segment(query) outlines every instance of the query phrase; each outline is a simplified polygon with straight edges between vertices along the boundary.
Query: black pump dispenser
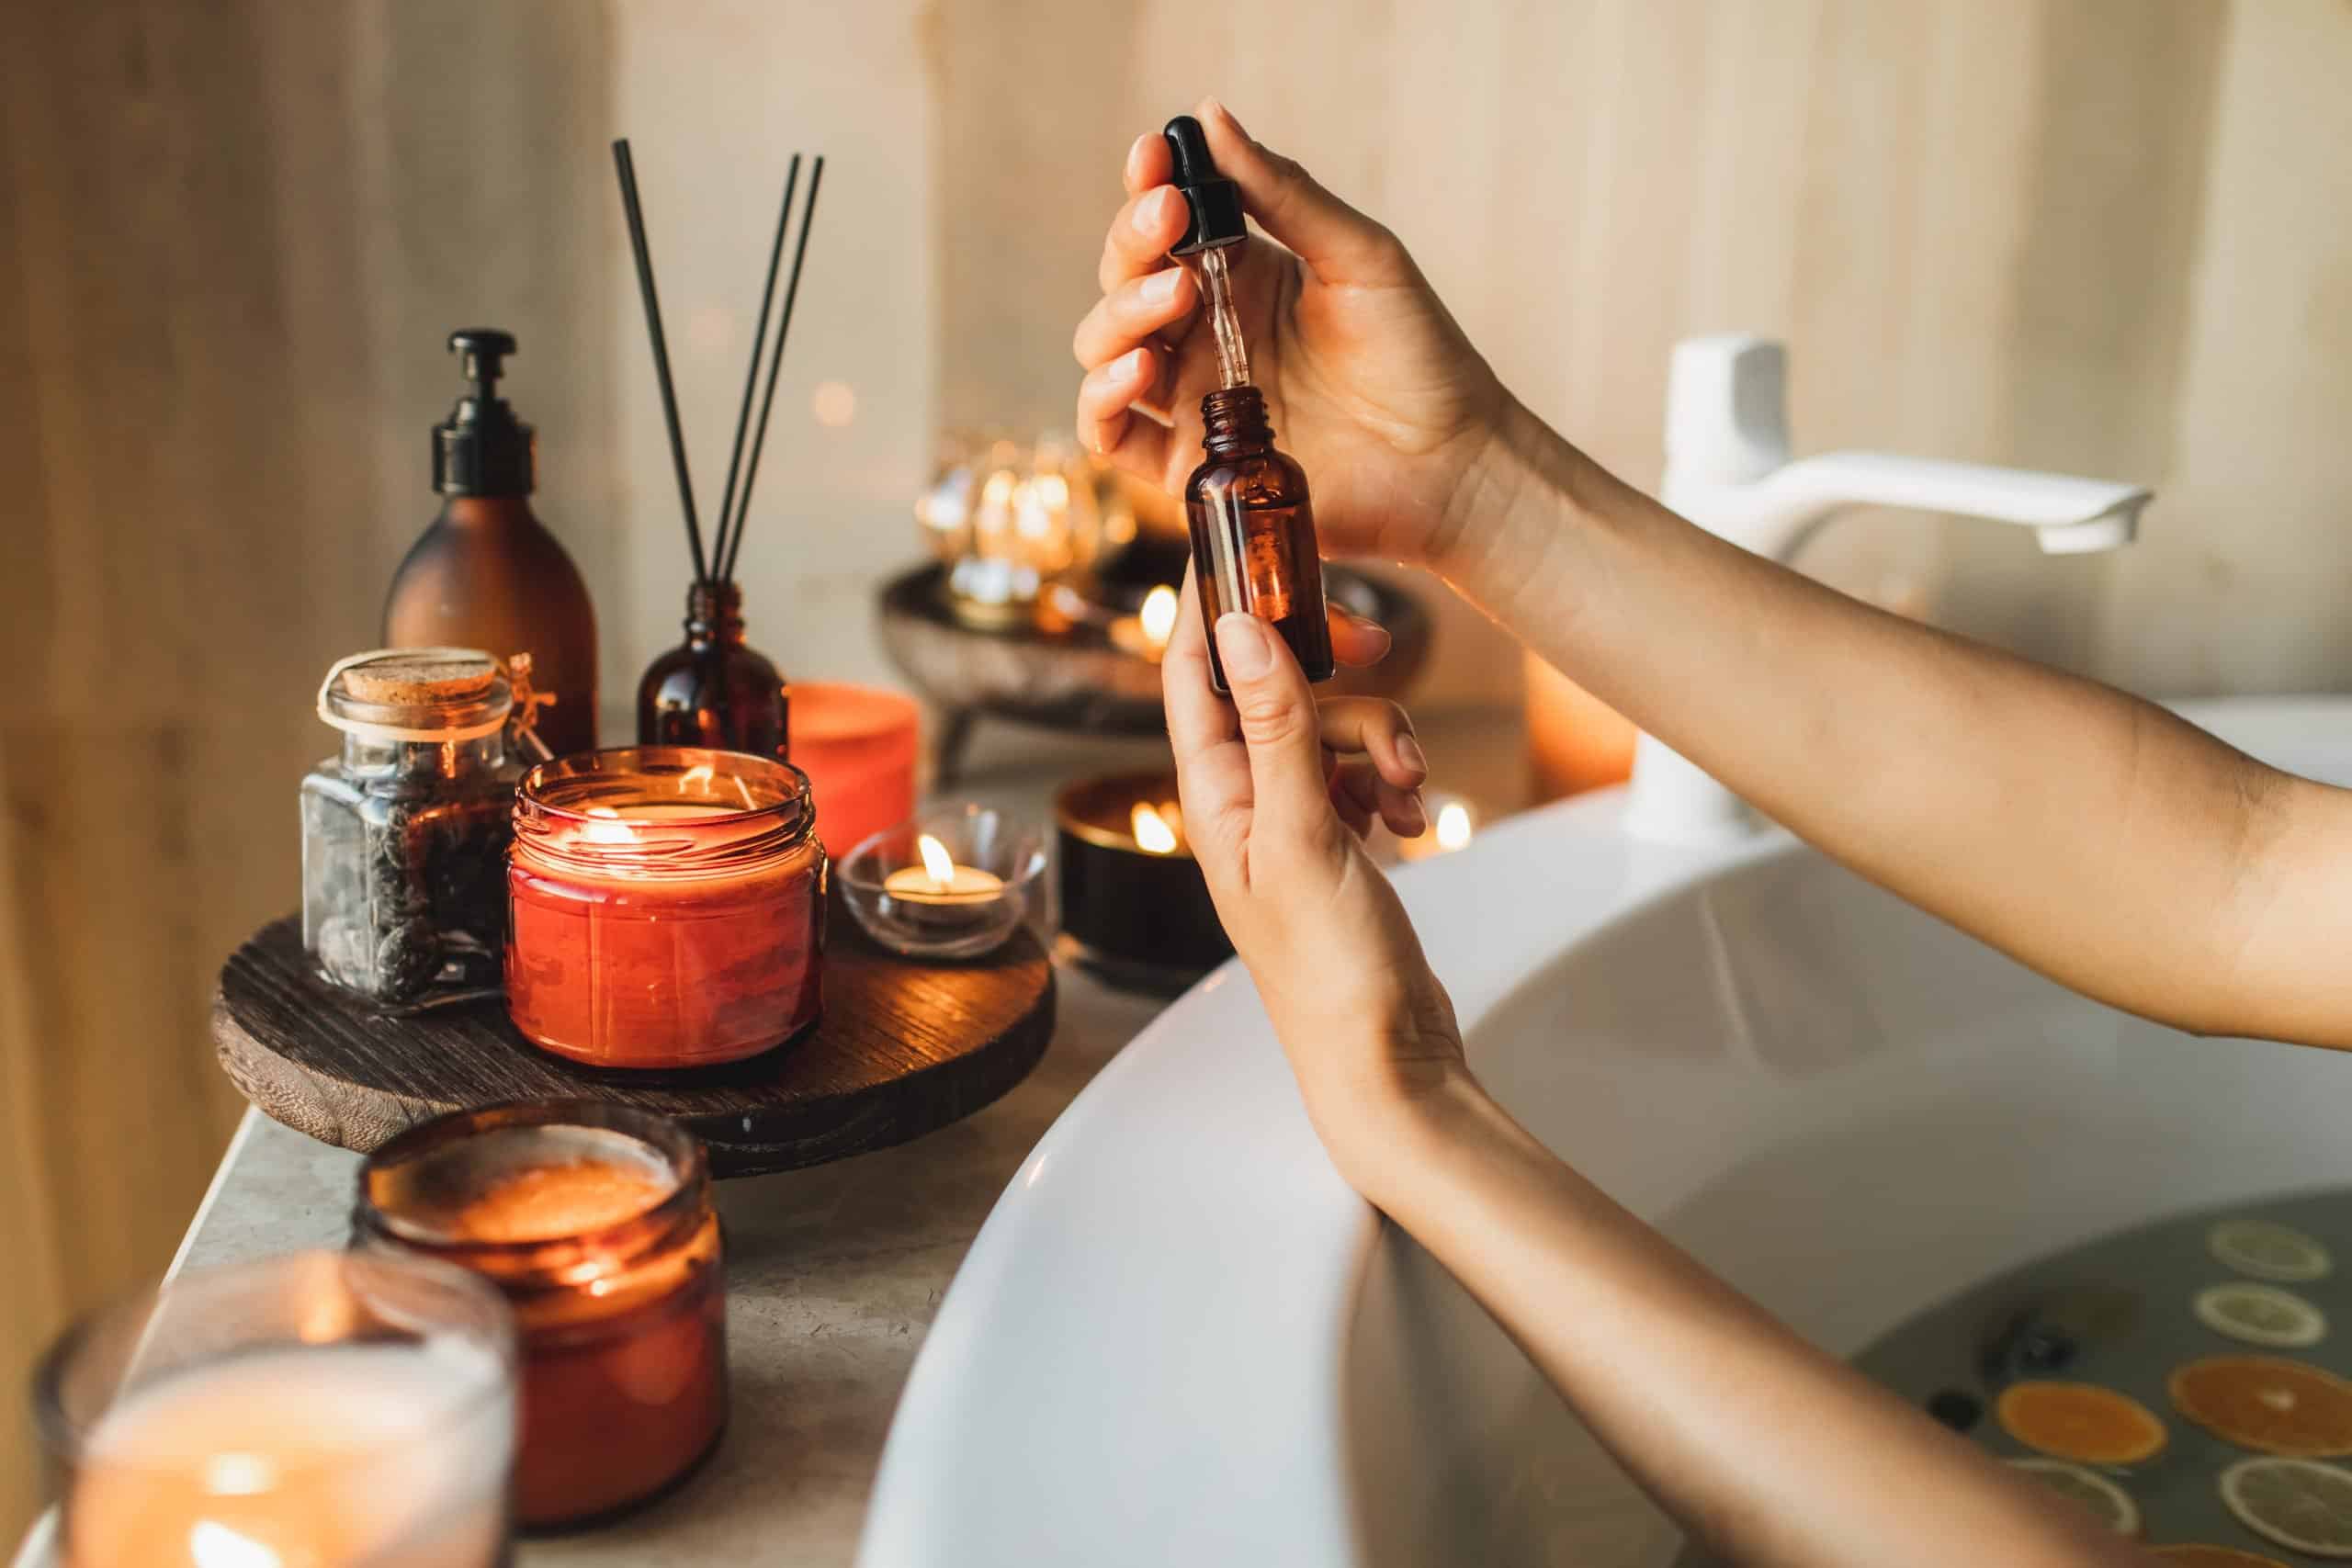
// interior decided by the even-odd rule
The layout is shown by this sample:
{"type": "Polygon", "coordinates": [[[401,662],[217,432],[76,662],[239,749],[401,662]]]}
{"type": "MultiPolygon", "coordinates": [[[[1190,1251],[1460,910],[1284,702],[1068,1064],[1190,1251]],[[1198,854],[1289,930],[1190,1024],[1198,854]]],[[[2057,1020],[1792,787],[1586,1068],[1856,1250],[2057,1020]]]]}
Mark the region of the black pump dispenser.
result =
{"type": "Polygon", "coordinates": [[[448,336],[447,348],[461,355],[464,377],[474,385],[458,400],[447,421],[435,427],[433,449],[434,487],[444,495],[510,496],[529,494],[535,487],[533,427],[520,422],[506,400],[496,396],[495,384],[503,374],[503,359],[517,351],[514,337],[496,328],[479,327],[456,330],[448,336]]]}
{"type": "Polygon", "coordinates": [[[1248,237],[1238,186],[1220,174],[1212,158],[1200,123],[1192,116],[1179,116],[1168,122],[1162,132],[1171,152],[1174,172],[1173,180],[1188,203],[1189,221],[1185,234],[1169,254],[1181,257],[1238,243],[1248,237]]]}

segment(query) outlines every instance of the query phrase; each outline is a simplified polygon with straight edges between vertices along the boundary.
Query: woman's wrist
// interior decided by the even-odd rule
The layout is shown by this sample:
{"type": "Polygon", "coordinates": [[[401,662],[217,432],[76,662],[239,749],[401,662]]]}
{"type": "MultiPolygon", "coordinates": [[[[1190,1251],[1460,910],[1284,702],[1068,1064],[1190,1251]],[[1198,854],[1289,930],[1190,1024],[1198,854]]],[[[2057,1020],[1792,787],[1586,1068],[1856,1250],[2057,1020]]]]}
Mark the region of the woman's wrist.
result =
{"type": "Polygon", "coordinates": [[[1490,1097],[1458,1056],[1451,1060],[1432,1059],[1419,1067],[1384,1068],[1376,1082],[1354,1084],[1308,1100],[1309,1113],[1337,1170],[1368,1202],[1396,1217],[1411,1210],[1416,1193],[1425,1189],[1446,1153],[1464,1140],[1479,1136],[1497,1115],[1490,1097]]]}
{"type": "Polygon", "coordinates": [[[1465,464],[1431,535],[1430,553],[1424,564],[1464,595],[1508,624],[1524,604],[1542,604],[1546,621],[1576,610],[1581,576],[1573,562],[1616,480],[1506,392],[1474,456],[1465,464]]]}

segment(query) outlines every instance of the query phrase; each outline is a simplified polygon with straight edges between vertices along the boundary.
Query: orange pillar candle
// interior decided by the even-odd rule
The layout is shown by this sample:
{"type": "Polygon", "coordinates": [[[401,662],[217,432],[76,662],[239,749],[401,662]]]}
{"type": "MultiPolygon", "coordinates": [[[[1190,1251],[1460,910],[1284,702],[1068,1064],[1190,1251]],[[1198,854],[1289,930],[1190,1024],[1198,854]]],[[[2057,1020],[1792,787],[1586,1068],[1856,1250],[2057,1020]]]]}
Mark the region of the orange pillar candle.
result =
{"type": "Polygon", "coordinates": [[[796,682],[792,690],[792,762],[808,774],[828,851],[836,858],[845,857],[863,840],[910,818],[915,812],[920,708],[911,698],[894,691],[839,683],[796,682]]]}
{"type": "Polygon", "coordinates": [[[650,1500],[690,1471],[716,1444],[728,1413],[723,1256],[702,1145],[673,1120],[599,1101],[537,1101],[443,1115],[378,1148],[362,1169],[355,1228],[365,1245],[421,1254],[476,1271],[504,1292],[516,1315],[521,1354],[521,1444],[515,1465],[515,1512],[522,1525],[537,1528],[578,1523],[650,1500]]]}
{"type": "Polygon", "coordinates": [[[505,976],[510,1014],[522,1034],[550,1053],[605,1068],[678,1069],[731,1062],[771,1049],[806,1030],[819,1017],[827,866],[807,777],[795,766],[745,754],[695,748],[649,747],[582,754],[538,765],[517,790],[505,976]]]}

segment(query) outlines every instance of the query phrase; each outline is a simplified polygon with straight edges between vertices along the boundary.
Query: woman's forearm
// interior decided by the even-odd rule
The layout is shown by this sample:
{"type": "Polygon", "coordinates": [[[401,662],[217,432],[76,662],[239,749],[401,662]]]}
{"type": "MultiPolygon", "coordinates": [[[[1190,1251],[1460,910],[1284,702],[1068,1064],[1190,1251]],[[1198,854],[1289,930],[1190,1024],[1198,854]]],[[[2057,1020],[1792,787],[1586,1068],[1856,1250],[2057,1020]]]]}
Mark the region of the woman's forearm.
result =
{"type": "Polygon", "coordinates": [[[1510,1335],[1613,1455],[1679,1521],[1734,1562],[1786,1568],[1875,1568],[1893,1562],[1929,1568],[1999,1562],[2019,1568],[2143,1563],[2144,1556],[2009,1475],[1980,1450],[1803,1342],[1554,1157],[1464,1077],[1362,1136],[1363,1159],[1341,1159],[1359,1187],[1447,1268],[1510,1335]]]}
{"type": "Polygon", "coordinates": [[[1872,879],[2070,986],[2128,1009],[2191,1029],[2352,1044],[2352,1010],[2310,983],[2335,964],[2310,961],[2352,939],[2352,917],[2295,879],[2269,848],[2293,821],[2305,859],[2330,844],[2352,851],[2342,799],[2260,765],[2149,703],[1868,607],[1695,528],[1594,465],[1517,407],[1455,505],[1478,522],[1455,527],[1442,572],[1551,661],[1788,828],[1872,879]]]}

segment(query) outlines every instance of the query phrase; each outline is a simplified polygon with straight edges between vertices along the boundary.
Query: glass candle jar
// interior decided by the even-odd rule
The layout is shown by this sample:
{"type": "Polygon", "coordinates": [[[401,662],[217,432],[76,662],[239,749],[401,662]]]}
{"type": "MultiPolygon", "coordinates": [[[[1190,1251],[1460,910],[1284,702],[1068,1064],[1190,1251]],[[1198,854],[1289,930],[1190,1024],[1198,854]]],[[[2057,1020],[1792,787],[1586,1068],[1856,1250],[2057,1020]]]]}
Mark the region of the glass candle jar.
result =
{"type": "Polygon", "coordinates": [[[537,765],[524,777],[514,801],[506,984],[510,1016],[524,1036],[556,1055],[607,1069],[680,1069],[733,1062],[778,1046],[813,1024],[820,1013],[827,867],[807,777],[790,764],[735,752],[684,747],[649,747],[586,753],[537,765]]]}
{"type": "Polygon", "coordinates": [[[521,1444],[515,1466],[515,1516],[527,1528],[577,1523],[644,1502],[681,1478],[715,1446],[728,1411],[722,1245],[703,1147],[669,1118],[597,1101],[536,1101],[448,1114],[419,1125],[379,1148],[362,1167],[353,1230],[362,1249],[395,1249],[458,1265],[491,1281],[513,1307],[521,1345],[521,1444]]]}
{"type": "Polygon", "coordinates": [[[304,942],[324,976],[386,1004],[406,1007],[495,992],[507,915],[503,882],[513,794],[522,766],[510,761],[505,734],[514,697],[508,681],[490,654],[471,649],[382,649],[342,660],[329,671],[317,698],[321,718],[344,732],[342,754],[321,762],[302,783],[304,942]]]}
{"type": "Polygon", "coordinates": [[[62,1562],[74,1568],[213,1568],[221,1564],[367,1564],[370,1568],[492,1568],[505,1560],[516,1423],[514,1337],[509,1309],[480,1279],[421,1258],[307,1251],[180,1277],[100,1312],[67,1331],[34,1372],[33,1416],[62,1483],[62,1562]]]}

